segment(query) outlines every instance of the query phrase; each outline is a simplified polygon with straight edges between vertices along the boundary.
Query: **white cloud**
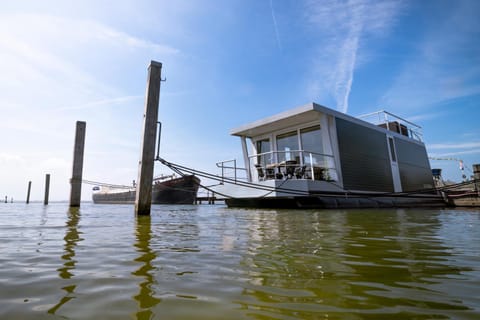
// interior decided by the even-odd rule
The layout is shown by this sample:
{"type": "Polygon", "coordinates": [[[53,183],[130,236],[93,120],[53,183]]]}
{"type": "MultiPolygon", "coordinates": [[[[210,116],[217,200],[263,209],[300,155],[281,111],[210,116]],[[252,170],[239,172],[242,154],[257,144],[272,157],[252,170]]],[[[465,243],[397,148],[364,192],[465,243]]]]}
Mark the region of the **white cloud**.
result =
{"type": "Polygon", "coordinates": [[[79,105],[67,106],[61,107],[57,109],[58,111],[63,110],[76,110],[93,108],[105,106],[109,106],[110,107],[116,105],[133,102],[138,102],[144,99],[144,96],[136,95],[138,96],[131,96],[117,97],[87,102],[83,104],[79,105]]]}
{"type": "Polygon", "coordinates": [[[314,90],[313,94],[319,95],[319,91],[326,90],[334,99],[338,110],[346,113],[348,109],[348,102],[354,78],[354,72],[358,65],[359,51],[362,47],[362,42],[369,36],[377,36],[386,34],[390,28],[402,7],[400,1],[373,1],[365,0],[343,1],[339,0],[321,1],[307,1],[307,19],[314,27],[314,32],[321,32],[321,39],[316,53],[318,57],[313,70],[315,76],[309,90],[314,90]]]}
{"type": "Polygon", "coordinates": [[[468,142],[464,143],[448,143],[436,144],[432,144],[428,145],[428,149],[457,149],[476,148],[480,148],[480,142],[468,142]]]}
{"type": "Polygon", "coordinates": [[[455,152],[436,153],[429,153],[429,156],[434,157],[457,157],[459,156],[480,154],[480,149],[473,149],[471,150],[467,150],[455,152]]]}
{"type": "Polygon", "coordinates": [[[101,25],[94,23],[91,28],[97,30],[97,35],[100,40],[106,40],[123,46],[127,45],[126,46],[137,49],[144,49],[149,50],[157,54],[164,54],[166,55],[177,54],[181,52],[177,49],[167,45],[158,44],[147,40],[135,37],[123,32],[101,25]]]}
{"type": "Polygon", "coordinates": [[[5,14],[0,14],[0,69],[2,73],[0,80],[0,107],[2,123],[0,130],[3,150],[0,156],[2,184],[9,187],[5,192],[17,199],[22,197],[25,189],[22,180],[33,179],[35,187],[43,183],[45,172],[52,173],[52,199],[66,199],[68,191],[68,177],[72,152],[75,120],[87,120],[87,130],[84,174],[101,172],[107,175],[112,166],[112,157],[116,157],[114,166],[127,167],[132,163],[135,170],[138,153],[125,156],[120,149],[138,150],[137,141],[140,132],[139,127],[143,109],[144,89],[146,67],[145,62],[156,56],[172,57],[180,53],[175,47],[145,39],[92,20],[72,18],[43,14],[5,14]],[[103,158],[96,157],[96,149],[106,153],[103,158]],[[129,85],[131,81],[141,83],[133,90],[129,85]],[[132,74],[140,74],[141,80],[133,78],[132,74]]]}
{"type": "Polygon", "coordinates": [[[168,56],[178,54],[179,50],[167,45],[155,43],[146,39],[138,38],[100,23],[87,20],[78,20],[39,14],[0,15],[0,68],[2,72],[2,77],[0,81],[0,89],[7,93],[12,92],[13,97],[3,95],[2,100],[14,101],[19,98],[16,93],[22,90],[29,90],[29,94],[24,96],[25,104],[31,104],[34,96],[37,103],[48,100],[55,101],[61,93],[78,102],[86,103],[92,100],[121,95],[112,84],[105,82],[96,74],[98,67],[106,61],[113,64],[122,61],[122,57],[130,57],[137,52],[149,52],[150,56],[168,56]]]}
{"type": "Polygon", "coordinates": [[[427,144],[427,149],[430,157],[437,158],[454,160],[458,160],[463,159],[469,161],[474,162],[478,161],[478,156],[470,157],[473,155],[480,155],[480,141],[469,141],[471,142],[455,143],[451,142],[447,143],[427,144]]]}
{"type": "Polygon", "coordinates": [[[20,166],[26,163],[26,160],[21,156],[17,154],[0,153],[0,166],[5,167],[14,165],[19,166],[20,166]]]}
{"type": "Polygon", "coordinates": [[[429,120],[433,119],[438,118],[447,114],[446,112],[428,112],[430,113],[426,113],[409,116],[405,117],[405,119],[411,122],[415,123],[421,121],[429,120]]]}
{"type": "Polygon", "coordinates": [[[475,1],[465,1],[453,4],[445,11],[449,14],[443,19],[435,19],[429,30],[424,36],[417,49],[417,54],[412,57],[406,64],[382,99],[384,104],[396,108],[404,108],[408,107],[417,109],[421,107],[428,108],[435,104],[467,96],[480,94],[480,86],[478,82],[480,75],[480,48],[477,41],[480,25],[477,13],[480,8],[480,4],[475,1]]]}

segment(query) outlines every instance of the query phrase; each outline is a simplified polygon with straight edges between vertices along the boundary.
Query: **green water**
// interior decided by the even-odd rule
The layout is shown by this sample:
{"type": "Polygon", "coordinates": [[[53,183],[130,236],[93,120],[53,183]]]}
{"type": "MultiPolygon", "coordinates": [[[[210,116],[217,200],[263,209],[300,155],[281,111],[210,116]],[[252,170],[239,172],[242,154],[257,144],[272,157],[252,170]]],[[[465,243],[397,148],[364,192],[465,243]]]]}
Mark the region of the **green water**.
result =
{"type": "Polygon", "coordinates": [[[182,206],[153,206],[151,217],[134,217],[133,206],[118,206],[85,204],[78,210],[70,210],[66,204],[6,204],[0,203],[0,319],[480,319],[480,210],[399,209],[357,210],[238,210],[216,205],[182,206]]]}

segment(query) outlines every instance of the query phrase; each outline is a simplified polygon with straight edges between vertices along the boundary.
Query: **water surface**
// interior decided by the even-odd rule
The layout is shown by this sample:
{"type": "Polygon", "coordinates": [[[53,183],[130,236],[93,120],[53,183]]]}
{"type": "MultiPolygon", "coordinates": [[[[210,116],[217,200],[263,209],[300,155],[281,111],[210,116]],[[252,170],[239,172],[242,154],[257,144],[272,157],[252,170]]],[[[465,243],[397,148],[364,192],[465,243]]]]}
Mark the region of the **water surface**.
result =
{"type": "Polygon", "coordinates": [[[82,204],[81,209],[69,209],[67,203],[41,204],[0,203],[0,319],[365,319],[480,319],[480,210],[398,209],[346,210],[255,210],[230,209],[217,205],[180,206],[154,205],[150,217],[135,217],[132,206],[82,204]]]}

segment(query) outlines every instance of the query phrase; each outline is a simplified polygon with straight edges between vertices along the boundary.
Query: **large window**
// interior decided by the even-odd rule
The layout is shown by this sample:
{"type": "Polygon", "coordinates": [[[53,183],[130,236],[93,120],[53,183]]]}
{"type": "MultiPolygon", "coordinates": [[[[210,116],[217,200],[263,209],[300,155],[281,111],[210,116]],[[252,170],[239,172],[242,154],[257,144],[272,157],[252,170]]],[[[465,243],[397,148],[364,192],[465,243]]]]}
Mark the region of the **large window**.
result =
{"type": "Polygon", "coordinates": [[[323,149],[322,138],[319,124],[316,126],[309,127],[300,130],[300,134],[302,146],[302,148],[304,151],[303,155],[304,159],[303,163],[307,163],[314,162],[311,164],[318,164],[323,159],[322,155],[324,151],[323,149]]]}
{"type": "Polygon", "coordinates": [[[265,139],[261,140],[257,140],[256,143],[257,159],[257,163],[263,166],[265,166],[270,163],[271,163],[271,154],[269,153],[271,150],[270,140],[268,139],[265,139]]]}
{"type": "Polygon", "coordinates": [[[276,136],[277,148],[278,153],[277,156],[277,161],[280,162],[284,161],[297,160],[299,147],[297,131],[290,132],[276,136]]]}

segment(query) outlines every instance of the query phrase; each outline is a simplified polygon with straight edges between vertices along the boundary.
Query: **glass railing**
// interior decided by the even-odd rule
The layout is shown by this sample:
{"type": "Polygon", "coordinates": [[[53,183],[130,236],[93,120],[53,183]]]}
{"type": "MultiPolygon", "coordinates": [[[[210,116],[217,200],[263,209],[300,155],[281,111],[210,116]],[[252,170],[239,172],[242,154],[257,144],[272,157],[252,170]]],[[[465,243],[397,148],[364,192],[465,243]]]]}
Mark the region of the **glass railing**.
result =
{"type": "Polygon", "coordinates": [[[338,177],[333,156],[304,150],[290,150],[288,151],[274,151],[257,154],[249,156],[250,168],[252,168],[252,179],[262,181],[270,179],[307,179],[314,180],[337,181],[338,177]]]}
{"type": "MultiPolygon", "coordinates": [[[[299,179],[331,181],[338,181],[338,177],[333,156],[304,150],[294,150],[290,151],[274,151],[257,154],[249,156],[249,161],[251,172],[251,181],[263,181],[273,179],[281,180],[288,179],[299,179]]],[[[234,159],[217,162],[216,166],[221,169],[220,177],[222,183],[227,179],[236,181],[240,180],[242,181],[249,180],[246,176],[247,169],[236,166],[238,162],[234,159]]]]}

